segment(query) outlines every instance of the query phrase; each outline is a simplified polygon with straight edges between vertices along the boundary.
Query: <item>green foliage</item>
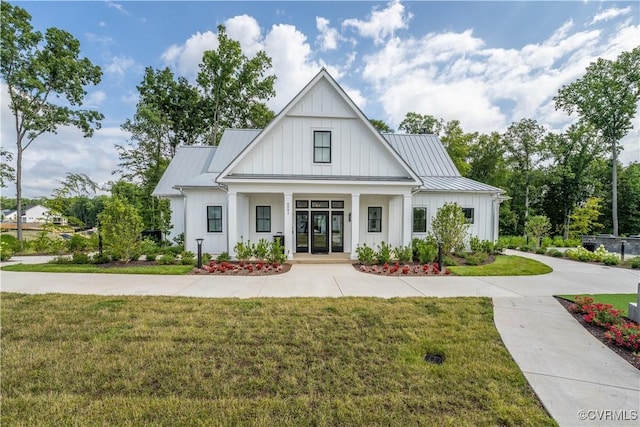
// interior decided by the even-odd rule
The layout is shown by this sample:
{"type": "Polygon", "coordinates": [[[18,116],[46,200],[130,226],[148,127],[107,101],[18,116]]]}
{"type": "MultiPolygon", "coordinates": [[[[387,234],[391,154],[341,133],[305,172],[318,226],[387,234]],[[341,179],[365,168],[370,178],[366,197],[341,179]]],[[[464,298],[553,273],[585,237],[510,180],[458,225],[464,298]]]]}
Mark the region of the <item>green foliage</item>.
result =
{"type": "Polygon", "coordinates": [[[359,262],[368,266],[373,264],[376,260],[377,255],[374,249],[370,247],[365,243],[356,247],[356,254],[359,262]]]}
{"type": "Polygon", "coordinates": [[[525,229],[526,235],[532,238],[536,245],[536,247],[540,245],[540,240],[548,234],[551,229],[551,225],[548,218],[543,215],[533,216],[528,219],[525,229]]]}
{"type": "Polygon", "coordinates": [[[85,251],[89,249],[91,245],[90,239],[80,234],[74,233],[66,242],[66,247],[68,251],[72,252],[85,251]]]}
{"type": "Polygon", "coordinates": [[[237,242],[234,248],[234,251],[237,259],[243,262],[247,261],[253,256],[254,250],[254,245],[249,241],[245,242],[241,241],[237,242]]]}
{"type": "Polygon", "coordinates": [[[269,263],[273,263],[282,264],[287,261],[287,256],[284,252],[284,248],[281,244],[281,239],[274,239],[274,241],[269,243],[269,250],[266,257],[266,261],[269,263]]]}
{"type": "Polygon", "coordinates": [[[563,257],[563,253],[560,251],[554,248],[550,249],[546,252],[546,255],[554,257],[559,258],[563,257]]]}
{"type": "Polygon", "coordinates": [[[127,262],[140,256],[140,249],[141,245],[140,236],[143,226],[142,221],[136,209],[124,200],[118,197],[112,197],[105,203],[105,208],[99,217],[104,248],[114,259],[118,259],[127,262]]]}
{"type": "Polygon", "coordinates": [[[401,263],[407,263],[412,261],[413,255],[413,251],[411,245],[406,245],[408,246],[400,246],[394,249],[395,256],[397,260],[401,263]]]}
{"type": "Polygon", "coordinates": [[[602,204],[602,199],[593,197],[591,197],[581,206],[575,209],[573,213],[570,216],[569,235],[574,238],[584,235],[587,235],[602,228],[602,224],[597,221],[601,214],[602,204]]]}
{"type": "Polygon", "coordinates": [[[85,253],[81,252],[74,252],[72,255],[71,263],[74,264],[89,264],[91,260],[89,256],[85,253]]]}
{"type": "Polygon", "coordinates": [[[394,133],[394,129],[393,129],[383,121],[378,119],[369,119],[369,121],[373,126],[377,130],[382,133],[394,133]]]}
{"type": "Polygon", "coordinates": [[[196,263],[196,258],[194,253],[190,251],[183,251],[180,257],[180,261],[182,265],[195,265],[196,263]]]}
{"type": "Polygon", "coordinates": [[[172,254],[163,254],[163,255],[159,257],[155,262],[159,265],[172,265],[176,263],[176,257],[172,254]]]}
{"type": "Polygon", "coordinates": [[[637,257],[632,258],[629,263],[632,269],[640,269],[640,256],[635,256],[637,257]]]}
{"type": "Polygon", "coordinates": [[[4,233],[0,235],[0,241],[6,245],[5,248],[13,253],[17,252],[20,248],[20,244],[16,237],[13,236],[5,233],[4,233]]]}
{"type": "Polygon", "coordinates": [[[486,262],[488,257],[488,255],[484,252],[481,251],[476,253],[471,254],[466,257],[466,264],[469,265],[474,265],[472,266],[480,265],[486,262]]]}
{"type": "Polygon", "coordinates": [[[220,263],[221,262],[226,262],[230,261],[231,258],[228,252],[225,252],[227,251],[221,253],[216,257],[216,261],[220,263]]]}
{"type": "Polygon", "coordinates": [[[403,131],[409,134],[428,134],[439,135],[443,129],[444,123],[443,119],[438,119],[430,115],[424,115],[413,112],[408,112],[399,126],[399,130],[403,131]]]}
{"type": "Polygon", "coordinates": [[[423,264],[431,263],[435,258],[438,252],[437,244],[435,243],[434,239],[414,239],[413,243],[415,252],[419,262],[423,264]]]}
{"type": "Polygon", "coordinates": [[[378,250],[376,254],[376,262],[379,264],[383,264],[391,262],[393,256],[393,252],[391,247],[387,242],[382,241],[380,245],[378,245],[378,250]]]}
{"type": "Polygon", "coordinates": [[[543,246],[539,246],[535,251],[535,253],[541,255],[545,255],[547,252],[547,247],[543,246]]]}
{"type": "Polygon", "coordinates": [[[10,244],[5,242],[6,241],[2,240],[0,242],[0,261],[7,261],[12,258],[13,252],[10,247],[10,244]]]}
{"type": "Polygon", "coordinates": [[[445,203],[437,212],[432,221],[432,225],[433,235],[437,241],[442,242],[443,252],[447,254],[462,245],[468,234],[469,224],[466,219],[462,209],[456,202],[452,203],[445,203]]]}
{"type": "Polygon", "coordinates": [[[483,244],[479,238],[479,237],[475,236],[471,236],[469,240],[470,248],[472,252],[480,252],[484,251],[484,247],[483,244]]]}
{"type": "Polygon", "coordinates": [[[269,242],[265,239],[261,238],[257,243],[253,249],[253,254],[257,260],[262,261],[266,258],[270,248],[269,242]]]}
{"type": "Polygon", "coordinates": [[[102,254],[98,253],[94,253],[91,259],[91,263],[94,264],[104,264],[108,263],[112,260],[111,259],[109,255],[105,253],[102,254]]]}
{"type": "Polygon", "coordinates": [[[470,134],[464,133],[458,120],[451,120],[444,125],[443,129],[443,133],[441,137],[441,141],[454,164],[461,175],[465,176],[470,172],[471,167],[468,161],[471,143],[475,138],[477,134],[470,134]]]}

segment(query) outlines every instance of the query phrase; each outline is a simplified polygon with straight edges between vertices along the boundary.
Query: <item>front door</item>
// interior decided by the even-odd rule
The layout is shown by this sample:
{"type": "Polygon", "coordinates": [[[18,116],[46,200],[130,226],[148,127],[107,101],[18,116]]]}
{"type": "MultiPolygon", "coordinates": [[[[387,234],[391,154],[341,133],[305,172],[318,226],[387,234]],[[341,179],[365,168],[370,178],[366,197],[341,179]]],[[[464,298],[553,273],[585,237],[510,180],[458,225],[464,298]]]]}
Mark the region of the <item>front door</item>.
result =
{"type": "Polygon", "coordinates": [[[306,211],[296,211],[296,252],[301,253],[307,253],[309,250],[309,235],[308,231],[309,221],[309,213],[306,211]]]}
{"type": "Polygon", "coordinates": [[[343,252],[344,248],[344,234],[343,230],[344,220],[344,212],[332,212],[331,217],[331,242],[332,246],[331,251],[334,252],[343,252]]]}
{"type": "Polygon", "coordinates": [[[329,253],[329,232],[328,221],[329,213],[325,211],[316,212],[312,211],[311,214],[312,236],[311,243],[311,253],[329,253]]]}

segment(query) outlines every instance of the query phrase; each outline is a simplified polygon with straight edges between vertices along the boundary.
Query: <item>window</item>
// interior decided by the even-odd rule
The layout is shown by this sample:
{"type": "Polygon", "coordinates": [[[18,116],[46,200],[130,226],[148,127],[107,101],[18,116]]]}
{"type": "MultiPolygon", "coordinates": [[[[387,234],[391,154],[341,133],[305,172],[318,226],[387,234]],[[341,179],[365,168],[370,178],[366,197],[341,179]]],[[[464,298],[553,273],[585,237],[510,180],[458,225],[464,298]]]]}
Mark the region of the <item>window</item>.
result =
{"type": "Polygon", "coordinates": [[[271,206],[256,206],[256,232],[271,232],[271,206]]]}
{"type": "Polygon", "coordinates": [[[314,131],[314,163],[331,163],[331,131],[314,131]]]}
{"type": "Polygon", "coordinates": [[[300,200],[296,201],[296,208],[301,209],[308,208],[309,206],[308,201],[306,200],[300,200]]]}
{"type": "Polygon", "coordinates": [[[331,201],[331,208],[334,209],[344,209],[344,201],[331,201]]]}
{"type": "Polygon", "coordinates": [[[462,208],[463,211],[466,219],[469,224],[474,224],[474,208],[462,208]]]}
{"type": "Polygon", "coordinates": [[[427,229],[427,219],[426,215],[427,209],[426,207],[413,207],[413,233],[426,233],[427,229]]]}
{"type": "Polygon", "coordinates": [[[381,232],[381,221],[382,207],[368,207],[368,232],[381,232]]]}
{"type": "Polygon", "coordinates": [[[311,208],[317,208],[328,209],[329,207],[329,201],[311,201],[311,208]]]}
{"type": "Polygon", "coordinates": [[[207,232],[222,232],[222,206],[207,206],[207,232]]]}

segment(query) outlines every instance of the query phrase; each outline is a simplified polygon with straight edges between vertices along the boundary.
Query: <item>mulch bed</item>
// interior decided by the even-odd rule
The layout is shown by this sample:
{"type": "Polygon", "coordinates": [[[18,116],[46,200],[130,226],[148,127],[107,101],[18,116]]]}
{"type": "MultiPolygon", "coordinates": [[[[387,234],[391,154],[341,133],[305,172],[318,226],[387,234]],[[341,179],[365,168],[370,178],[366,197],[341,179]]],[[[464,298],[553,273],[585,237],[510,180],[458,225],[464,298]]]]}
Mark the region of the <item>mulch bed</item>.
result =
{"type": "Polygon", "coordinates": [[[230,262],[217,263],[208,265],[204,265],[202,269],[194,268],[191,274],[203,275],[248,276],[263,276],[283,274],[291,270],[291,265],[287,263],[281,264],[253,263],[230,262]]]}
{"type": "Polygon", "coordinates": [[[637,369],[640,370],[640,355],[635,355],[631,350],[624,347],[618,346],[608,341],[605,337],[606,330],[604,328],[590,324],[584,321],[582,314],[573,312],[569,310],[569,306],[573,303],[572,302],[563,298],[556,297],[559,303],[586,329],[595,337],[601,341],[605,345],[637,369]]]}
{"type": "MultiPolygon", "coordinates": [[[[385,276],[436,276],[449,275],[452,273],[443,265],[443,271],[433,269],[437,267],[437,263],[420,264],[416,262],[408,263],[398,263],[394,262],[383,265],[376,264],[376,265],[367,266],[360,263],[354,263],[353,266],[357,271],[370,274],[385,276]]],[[[449,258],[455,260],[457,266],[462,266],[467,264],[467,260],[462,257],[458,257],[450,256],[449,258]]],[[[495,255],[490,255],[485,262],[479,265],[489,264],[495,261],[495,255]]]]}

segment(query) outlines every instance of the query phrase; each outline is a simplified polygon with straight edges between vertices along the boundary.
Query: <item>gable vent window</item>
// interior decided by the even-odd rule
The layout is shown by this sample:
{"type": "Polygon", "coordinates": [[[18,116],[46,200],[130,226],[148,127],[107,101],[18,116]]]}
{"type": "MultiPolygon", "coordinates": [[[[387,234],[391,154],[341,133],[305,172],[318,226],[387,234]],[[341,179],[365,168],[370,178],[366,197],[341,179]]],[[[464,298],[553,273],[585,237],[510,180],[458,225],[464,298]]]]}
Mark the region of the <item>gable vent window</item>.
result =
{"type": "Polygon", "coordinates": [[[314,131],[314,163],[331,163],[331,131],[314,131]]]}

